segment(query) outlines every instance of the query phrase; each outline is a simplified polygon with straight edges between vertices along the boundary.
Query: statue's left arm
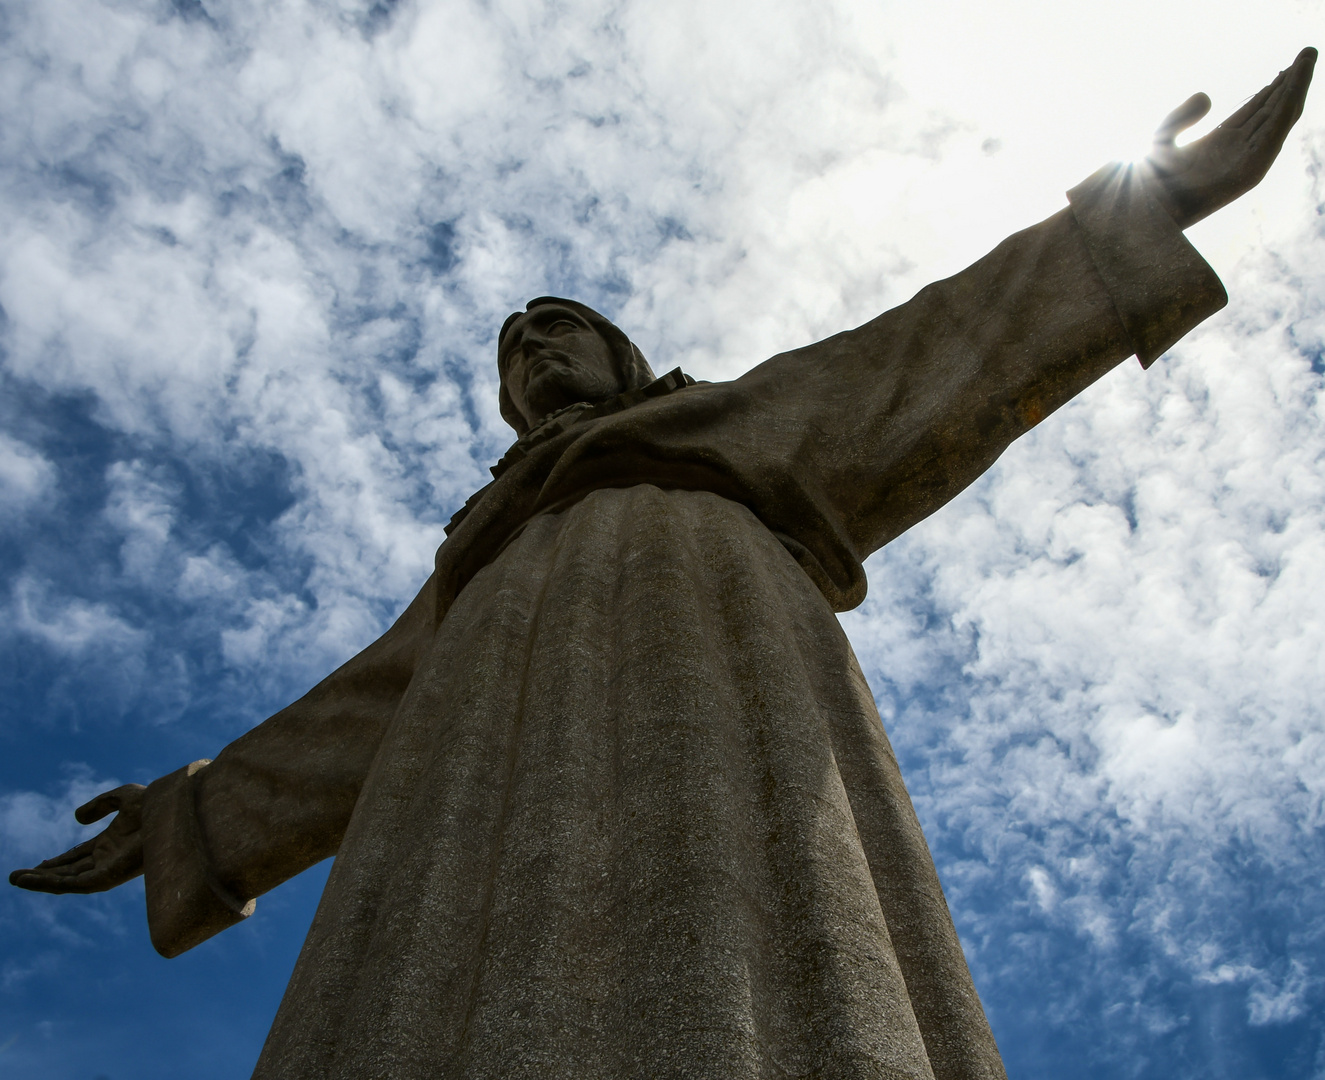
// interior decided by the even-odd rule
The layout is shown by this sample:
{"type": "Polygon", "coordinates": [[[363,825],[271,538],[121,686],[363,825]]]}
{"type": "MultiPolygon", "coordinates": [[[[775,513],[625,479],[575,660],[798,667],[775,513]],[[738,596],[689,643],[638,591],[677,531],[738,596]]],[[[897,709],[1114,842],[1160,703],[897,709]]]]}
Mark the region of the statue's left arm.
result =
{"type": "MultiPolygon", "coordinates": [[[[980,261],[858,329],[774,358],[736,381],[751,443],[780,465],[817,506],[795,507],[784,531],[795,535],[795,520],[822,513],[860,560],[938,508],[984,472],[1011,442],[1133,353],[1147,366],[1197,324],[1224,306],[1227,297],[1216,275],[1186,240],[1181,229],[1251,188],[1263,176],[1301,112],[1316,53],[1306,49],[1289,69],[1212,133],[1182,148],[1174,147],[1173,135],[1205,114],[1209,101],[1199,94],[1174,112],[1159,131],[1151,158],[1143,165],[1104,168],[1069,193],[1070,207],[1005,241],[980,261]]],[[[839,607],[858,602],[864,590],[827,566],[827,575],[839,577],[839,607]]]]}
{"type": "Polygon", "coordinates": [[[197,761],[147,785],[126,785],[100,795],[76,811],[77,820],[86,825],[116,813],[105,831],[39,866],[11,873],[10,882],[25,889],[54,893],[104,891],[144,873],[151,939],[160,953],[173,957],[252,914],[256,897],[336,852],[381,738],[437,625],[436,592],[432,578],[386,633],[296,701],[224,748],[213,761],[197,761]]]}

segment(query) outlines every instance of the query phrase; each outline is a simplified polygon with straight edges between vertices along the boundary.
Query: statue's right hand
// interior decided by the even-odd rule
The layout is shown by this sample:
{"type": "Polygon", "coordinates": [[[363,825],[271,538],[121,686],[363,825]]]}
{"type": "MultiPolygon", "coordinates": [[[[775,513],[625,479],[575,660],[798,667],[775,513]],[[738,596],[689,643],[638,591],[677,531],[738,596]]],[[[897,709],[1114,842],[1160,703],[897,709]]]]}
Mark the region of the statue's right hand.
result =
{"type": "Polygon", "coordinates": [[[98,795],[75,811],[75,817],[82,824],[92,824],[114,811],[116,816],[104,831],[64,853],[44,861],[34,868],[16,870],[9,875],[10,884],[29,890],[51,893],[90,893],[111,889],[139,875],[143,869],[143,848],[141,831],[144,785],[128,784],[98,795]]]}
{"type": "Polygon", "coordinates": [[[1161,182],[1161,190],[1178,225],[1185,229],[1252,188],[1264,177],[1301,113],[1318,54],[1314,48],[1302,49],[1292,65],[1210,133],[1183,146],[1176,146],[1176,135],[1204,117],[1210,108],[1210,99],[1204,94],[1194,95],[1166,118],[1157,133],[1148,161],[1161,182]]]}

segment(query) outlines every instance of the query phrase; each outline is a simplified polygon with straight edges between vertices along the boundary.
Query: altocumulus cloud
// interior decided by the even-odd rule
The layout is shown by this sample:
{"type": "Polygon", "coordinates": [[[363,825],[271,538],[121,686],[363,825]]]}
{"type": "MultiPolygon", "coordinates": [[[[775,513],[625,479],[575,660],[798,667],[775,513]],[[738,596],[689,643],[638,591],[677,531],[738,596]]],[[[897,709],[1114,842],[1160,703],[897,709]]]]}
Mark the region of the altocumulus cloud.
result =
{"type": "MultiPolygon", "coordinates": [[[[45,0],[0,14],[0,346],[0,505],[7,702],[0,838],[10,864],[52,852],[78,837],[67,813],[114,775],[139,782],[217,749],[376,636],[426,576],[443,525],[510,441],[496,408],[494,333],[507,312],[541,292],[577,296],[619,319],[661,371],[678,364],[702,378],[729,378],[773,353],[863,321],[1062,204],[1062,191],[1111,156],[1133,152],[1162,113],[1199,86],[1226,112],[1307,43],[1308,10],[1286,9],[1253,26],[1213,4],[1199,22],[1177,1],[1046,13],[1030,1],[987,13],[953,2],[902,13],[857,2],[713,5],[45,0]]],[[[1128,364],[1023,440],[972,491],[873,559],[870,600],[845,618],[912,785],[982,991],[1014,1076],[1324,1075],[1322,849],[1325,533],[1325,249],[1321,88],[1276,170],[1259,193],[1192,232],[1229,284],[1232,306],[1146,374],[1128,364]]],[[[169,966],[146,955],[139,892],[65,901],[6,895],[3,1054],[19,1075],[80,1076],[121,1066],[140,1076],[234,1076],[252,1065],[317,884],[273,893],[259,918],[169,966]],[[69,993],[77,977],[134,997],[137,1008],[69,993]]]]}

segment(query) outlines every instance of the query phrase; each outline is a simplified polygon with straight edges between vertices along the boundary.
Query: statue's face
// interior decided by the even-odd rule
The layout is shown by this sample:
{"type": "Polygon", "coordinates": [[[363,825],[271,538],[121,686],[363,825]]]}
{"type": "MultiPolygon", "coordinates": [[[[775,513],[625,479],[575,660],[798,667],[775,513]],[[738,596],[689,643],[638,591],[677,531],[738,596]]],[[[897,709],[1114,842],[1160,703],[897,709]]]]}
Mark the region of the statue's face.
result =
{"type": "Polygon", "coordinates": [[[502,343],[499,361],[503,382],[512,401],[532,428],[547,414],[579,401],[599,402],[625,391],[608,343],[574,310],[550,303],[535,307],[511,324],[502,343]]]}

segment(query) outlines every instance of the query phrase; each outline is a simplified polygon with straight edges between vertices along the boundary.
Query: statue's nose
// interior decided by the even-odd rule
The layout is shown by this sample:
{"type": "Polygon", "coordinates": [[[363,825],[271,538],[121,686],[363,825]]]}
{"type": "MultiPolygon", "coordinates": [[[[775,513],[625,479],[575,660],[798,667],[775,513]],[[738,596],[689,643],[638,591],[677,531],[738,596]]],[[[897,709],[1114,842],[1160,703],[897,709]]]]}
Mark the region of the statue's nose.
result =
{"type": "Polygon", "coordinates": [[[546,343],[542,335],[538,334],[526,334],[522,339],[520,346],[522,353],[527,356],[543,348],[546,343]]]}

